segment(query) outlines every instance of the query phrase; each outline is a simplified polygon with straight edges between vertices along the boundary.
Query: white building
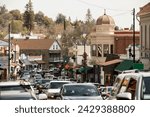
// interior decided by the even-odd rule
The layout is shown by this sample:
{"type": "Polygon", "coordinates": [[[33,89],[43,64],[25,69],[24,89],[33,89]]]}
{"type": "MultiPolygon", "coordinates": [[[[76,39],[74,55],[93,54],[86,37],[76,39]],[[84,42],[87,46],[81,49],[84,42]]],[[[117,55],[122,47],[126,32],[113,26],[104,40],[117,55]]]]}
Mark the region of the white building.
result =
{"type": "MultiPolygon", "coordinates": [[[[43,34],[35,34],[31,33],[30,35],[22,35],[21,33],[13,34],[11,32],[10,37],[12,39],[44,39],[46,36],[43,34]]],[[[5,36],[4,39],[8,39],[9,38],[9,34],[5,36]]]]}
{"type": "Polygon", "coordinates": [[[140,10],[137,15],[140,17],[140,30],[141,34],[140,37],[141,53],[141,60],[144,65],[144,69],[150,69],[150,1],[149,3],[140,8],[140,10]]]}
{"type": "Polygon", "coordinates": [[[95,32],[92,32],[90,36],[91,36],[91,45],[92,59],[98,62],[105,62],[106,58],[106,55],[109,54],[113,54],[114,52],[114,32],[115,24],[114,20],[111,16],[107,15],[104,11],[104,15],[101,16],[97,19],[96,23],[96,27],[94,31],[95,32]]]}

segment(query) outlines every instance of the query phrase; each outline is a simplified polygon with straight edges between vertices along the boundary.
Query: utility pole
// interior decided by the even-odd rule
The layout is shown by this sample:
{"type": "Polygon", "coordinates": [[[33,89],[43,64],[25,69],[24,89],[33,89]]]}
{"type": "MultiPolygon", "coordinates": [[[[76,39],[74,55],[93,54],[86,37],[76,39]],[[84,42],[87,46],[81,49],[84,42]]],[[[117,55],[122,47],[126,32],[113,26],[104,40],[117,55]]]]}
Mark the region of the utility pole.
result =
{"type": "Polygon", "coordinates": [[[83,34],[84,42],[84,47],[83,60],[84,73],[83,78],[83,82],[86,82],[88,80],[87,77],[87,59],[86,46],[87,35],[85,34],[83,34]]]}
{"type": "Polygon", "coordinates": [[[10,37],[11,31],[11,23],[9,23],[8,30],[9,37],[8,40],[8,70],[7,74],[8,72],[7,79],[7,81],[10,77],[10,58],[11,44],[11,35],[10,37]]]}
{"type": "Polygon", "coordinates": [[[133,10],[133,63],[135,63],[135,7],[133,10]]]}

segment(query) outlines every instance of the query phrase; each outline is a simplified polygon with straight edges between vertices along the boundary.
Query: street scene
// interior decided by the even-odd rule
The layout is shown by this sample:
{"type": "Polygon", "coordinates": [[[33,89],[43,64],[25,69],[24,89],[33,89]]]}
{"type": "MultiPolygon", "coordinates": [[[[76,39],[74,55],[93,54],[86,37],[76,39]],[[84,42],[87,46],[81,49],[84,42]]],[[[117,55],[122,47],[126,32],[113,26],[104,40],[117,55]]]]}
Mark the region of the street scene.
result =
{"type": "MultiPolygon", "coordinates": [[[[74,14],[68,16],[65,11],[61,9],[53,19],[49,12],[55,13],[50,8],[44,7],[34,0],[27,0],[23,2],[18,7],[13,3],[7,1],[0,3],[0,100],[150,100],[150,2],[146,0],[142,2],[137,2],[134,7],[128,3],[128,10],[124,10],[119,7],[108,6],[96,5],[96,1],[91,3],[90,0],[71,0],[75,4],[82,4],[82,7],[86,6],[84,13],[85,14],[79,15],[85,18],[81,19],[74,14]],[[97,8],[100,9],[96,11],[92,8],[97,8]],[[46,8],[46,11],[39,8],[46,8]],[[97,13],[97,17],[92,17],[97,13]],[[9,5],[15,5],[15,8],[9,5]],[[73,18],[74,15],[77,18],[73,18]]],[[[64,4],[58,4],[63,7],[67,0],[63,0],[64,4]]],[[[50,0],[47,4],[54,4],[50,0]]],[[[43,0],[41,4],[45,3],[43,0]]],[[[109,3],[114,5],[116,3],[109,3]]],[[[70,6],[65,7],[69,9],[70,6]]]]}

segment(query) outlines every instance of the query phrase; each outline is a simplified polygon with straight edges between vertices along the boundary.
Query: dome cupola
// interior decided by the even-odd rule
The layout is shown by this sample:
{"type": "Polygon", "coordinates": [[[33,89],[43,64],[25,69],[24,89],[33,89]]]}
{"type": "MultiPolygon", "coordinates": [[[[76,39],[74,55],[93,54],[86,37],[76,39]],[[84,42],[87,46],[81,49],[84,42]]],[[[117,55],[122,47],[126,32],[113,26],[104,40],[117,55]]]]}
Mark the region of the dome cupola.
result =
{"type": "Polygon", "coordinates": [[[104,12],[104,15],[100,16],[97,20],[96,23],[96,25],[101,25],[106,24],[115,25],[114,19],[110,16],[108,15],[106,15],[106,9],[104,12]]]}

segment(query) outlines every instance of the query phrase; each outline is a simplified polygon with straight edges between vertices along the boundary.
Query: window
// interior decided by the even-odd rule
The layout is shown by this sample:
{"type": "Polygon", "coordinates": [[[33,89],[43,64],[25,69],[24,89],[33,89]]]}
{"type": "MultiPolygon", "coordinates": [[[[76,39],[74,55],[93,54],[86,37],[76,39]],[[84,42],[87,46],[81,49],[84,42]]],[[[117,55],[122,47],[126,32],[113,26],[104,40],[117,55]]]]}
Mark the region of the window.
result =
{"type": "Polygon", "coordinates": [[[111,45],[110,52],[112,55],[113,53],[113,45],[111,45]]]}
{"type": "Polygon", "coordinates": [[[109,45],[108,44],[104,44],[103,51],[104,57],[108,56],[106,55],[109,54],[109,45]]]}
{"type": "Polygon", "coordinates": [[[97,48],[98,56],[98,57],[102,57],[102,45],[100,43],[97,48]]]}
{"type": "Polygon", "coordinates": [[[147,26],[145,24],[145,46],[144,44],[146,50],[147,48],[147,26]]]}
{"type": "Polygon", "coordinates": [[[56,45],[56,51],[58,49],[58,45],[56,45]]]}
{"type": "Polygon", "coordinates": [[[91,49],[92,51],[92,56],[96,56],[96,45],[92,45],[91,49]]]}
{"type": "Polygon", "coordinates": [[[134,78],[130,78],[130,81],[128,85],[127,90],[126,92],[130,92],[132,96],[132,99],[136,98],[135,97],[136,84],[137,82],[134,78]]]}
{"type": "Polygon", "coordinates": [[[53,45],[53,49],[55,49],[55,45],[53,45]]]}
{"type": "Polygon", "coordinates": [[[123,81],[121,85],[121,87],[119,93],[128,92],[130,92],[133,100],[135,97],[136,84],[137,82],[135,78],[134,77],[136,76],[126,76],[123,81]]]}
{"type": "MultiPolygon", "coordinates": [[[[143,26],[141,26],[141,48],[143,45],[143,26]]],[[[143,49],[142,47],[141,49],[143,49]]]]}
{"type": "MultiPolygon", "coordinates": [[[[149,26],[149,41],[150,39],[150,24],[149,26]]],[[[149,51],[150,49],[150,40],[149,42],[149,51]]]]}
{"type": "Polygon", "coordinates": [[[142,92],[141,93],[142,99],[147,100],[149,100],[150,98],[150,84],[149,86],[150,81],[150,77],[144,77],[142,83],[142,92]]]}

